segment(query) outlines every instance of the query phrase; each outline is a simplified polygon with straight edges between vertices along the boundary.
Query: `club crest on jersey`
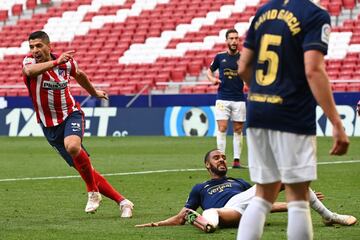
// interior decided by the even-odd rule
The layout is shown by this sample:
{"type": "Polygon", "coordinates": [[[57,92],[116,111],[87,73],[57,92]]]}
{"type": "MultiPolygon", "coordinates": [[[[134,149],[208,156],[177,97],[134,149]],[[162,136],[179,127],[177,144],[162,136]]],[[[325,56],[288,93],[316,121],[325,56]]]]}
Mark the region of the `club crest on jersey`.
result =
{"type": "Polygon", "coordinates": [[[64,69],[60,69],[59,67],[58,73],[60,76],[65,77],[65,70],[64,69]]]}
{"type": "Polygon", "coordinates": [[[43,81],[42,86],[42,88],[54,90],[58,90],[65,89],[67,86],[67,81],[58,82],[48,81],[43,81]]]}
{"type": "Polygon", "coordinates": [[[72,124],[71,122],[71,128],[73,132],[76,132],[81,131],[80,123],[73,122],[72,124]]]}

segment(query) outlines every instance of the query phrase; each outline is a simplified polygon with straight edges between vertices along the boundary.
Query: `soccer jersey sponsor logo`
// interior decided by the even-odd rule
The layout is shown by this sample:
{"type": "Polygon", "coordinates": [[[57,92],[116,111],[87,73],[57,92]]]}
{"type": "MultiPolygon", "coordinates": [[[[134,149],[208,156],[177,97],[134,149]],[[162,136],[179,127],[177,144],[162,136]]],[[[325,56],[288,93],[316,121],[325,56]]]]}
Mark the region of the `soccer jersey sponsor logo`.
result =
{"type": "Polygon", "coordinates": [[[211,195],[212,195],[219,192],[223,192],[224,190],[224,189],[233,187],[232,186],[232,184],[230,183],[225,183],[223,184],[217,185],[212,187],[207,190],[208,194],[211,195]]]}
{"type": "Polygon", "coordinates": [[[228,78],[228,79],[232,79],[237,77],[238,75],[238,74],[237,70],[234,70],[229,68],[225,68],[224,71],[224,76],[228,78]]]}
{"type": "Polygon", "coordinates": [[[50,81],[43,81],[42,86],[42,88],[54,90],[58,90],[65,89],[67,86],[67,81],[56,82],[50,81]]]}

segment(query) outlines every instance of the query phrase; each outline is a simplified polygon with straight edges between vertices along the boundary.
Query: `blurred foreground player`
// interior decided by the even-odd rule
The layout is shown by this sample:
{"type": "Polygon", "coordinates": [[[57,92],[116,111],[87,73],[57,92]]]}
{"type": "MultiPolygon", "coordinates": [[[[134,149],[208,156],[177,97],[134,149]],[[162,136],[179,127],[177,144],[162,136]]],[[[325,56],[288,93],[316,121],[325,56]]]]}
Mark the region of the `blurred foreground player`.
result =
{"type": "Polygon", "coordinates": [[[345,133],[340,116],[337,111],[325,69],[324,56],[327,52],[330,33],[330,16],[326,11],[309,0],[269,0],[258,9],[252,21],[246,37],[239,62],[239,74],[249,87],[247,115],[247,136],[250,177],[252,181],[257,184],[256,195],[251,201],[240,222],[237,240],[248,240],[261,238],[266,217],[278,195],[281,184],[285,184],[286,201],[288,202],[288,220],[287,235],[288,239],[313,239],[313,230],[309,204],[309,186],[312,181],[317,179],[316,138],[316,108],[317,104],[321,107],[333,126],[333,145],[330,151],[331,155],[342,155],[347,152],[349,145],[349,140],[345,133]]]}
{"type": "MultiPolygon", "coordinates": [[[[188,222],[205,232],[211,232],[215,231],[217,227],[238,227],[242,215],[251,199],[255,197],[256,185],[252,187],[247,182],[242,179],[231,178],[226,176],[227,171],[226,156],[219,150],[215,149],[210,151],[206,154],[204,159],[205,165],[210,175],[211,179],[202,183],[198,184],[194,186],[184,207],[178,214],[162,221],[148,223],[136,225],[138,227],[152,227],[165,226],[182,225],[188,222]],[[204,210],[202,215],[195,212],[199,206],[204,210]]],[[[321,201],[325,197],[320,193],[315,193],[309,189],[311,207],[322,216],[325,225],[329,225],[338,224],[346,226],[354,225],[358,220],[350,215],[342,215],[334,213],[327,209],[321,201]]],[[[275,202],[272,207],[272,212],[283,212],[287,210],[287,203],[275,202]]]]}
{"type": "Polygon", "coordinates": [[[76,62],[73,57],[75,51],[67,51],[58,56],[52,53],[49,37],[44,31],[35,31],[28,38],[30,50],[30,54],[25,57],[23,61],[23,78],[28,90],[33,103],[37,118],[43,130],[45,136],[52,147],[58,151],[68,164],[77,170],[86,184],[88,195],[88,201],[84,211],[90,213],[94,213],[99,206],[102,199],[101,194],[115,201],[119,206],[121,213],[121,217],[127,218],[132,216],[133,203],[125,198],[111,186],[109,182],[92,167],[89,156],[82,144],[82,139],[84,131],[84,115],[80,107],[71,94],[69,84],[72,76],[89,94],[98,98],[108,99],[106,92],[95,89],[85,73],[79,69],[76,62]]]}

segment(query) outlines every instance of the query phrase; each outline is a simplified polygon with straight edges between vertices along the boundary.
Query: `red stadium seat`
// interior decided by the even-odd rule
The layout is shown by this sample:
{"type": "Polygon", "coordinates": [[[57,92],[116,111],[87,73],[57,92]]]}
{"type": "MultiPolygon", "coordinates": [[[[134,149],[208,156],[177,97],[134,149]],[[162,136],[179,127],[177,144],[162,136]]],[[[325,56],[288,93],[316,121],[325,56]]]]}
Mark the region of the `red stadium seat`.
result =
{"type": "MultiPolygon", "coordinates": [[[[360,83],[349,83],[347,87],[347,91],[352,92],[360,92],[360,83]]],[[[359,79],[360,75],[359,77],[356,78],[359,79]]]]}
{"type": "Polygon", "coordinates": [[[192,76],[198,76],[200,73],[202,69],[202,63],[198,61],[194,61],[194,62],[189,63],[187,67],[189,75],[192,76]]]}
{"type": "Polygon", "coordinates": [[[193,87],[193,93],[198,94],[205,94],[207,91],[208,86],[206,85],[200,85],[193,87]]]}
{"type": "Polygon", "coordinates": [[[347,88],[347,84],[345,83],[336,83],[332,85],[332,87],[333,91],[338,92],[346,92],[347,88]]]}
{"type": "Polygon", "coordinates": [[[191,94],[192,92],[193,87],[191,86],[182,86],[180,89],[180,93],[183,94],[191,94]]]}
{"type": "Polygon", "coordinates": [[[41,4],[50,4],[51,2],[51,0],[41,0],[41,4]]]}
{"type": "Polygon", "coordinates": [[[356,5],[356,4],[355,0],[342,0],[343,4],[343,7],[347,9],[353,9],[356,5]]]}
{"type": "Polygon", "coordinates": [[[335,3],[330,3],[332,4],[328,5],[328,10],[330,14],[330,15],[335,16],[339,16],[341,11],[341,3],[339,2],[333,2],[335,3]]]}
{"type": "Polygon", "coordinates": [[[26,7],[27,9],[31,9],[32,10],[36,8],[37,4],[37,0],[27,0],[26,3],[26,7]]]}
{"type": "Polygon", "coordinates": [[[12,15],[16,16],[20,16],[22,14],[23,10],[23,5],[21,4],[15,4],[12,6],[11,13],[12,11],[12,15]]]}
{"type": "Polygon", "coordinates": [[[0,10],[0,21],[6,21],[8,17],[8,11],[6,10],[0,10]]]}
{"type": "Polygon", "coordinates": [[[218,89],[218,86],[216,85],[212,85],[208,87],[207,92],[208,93],[217,93],[218,89]]]}

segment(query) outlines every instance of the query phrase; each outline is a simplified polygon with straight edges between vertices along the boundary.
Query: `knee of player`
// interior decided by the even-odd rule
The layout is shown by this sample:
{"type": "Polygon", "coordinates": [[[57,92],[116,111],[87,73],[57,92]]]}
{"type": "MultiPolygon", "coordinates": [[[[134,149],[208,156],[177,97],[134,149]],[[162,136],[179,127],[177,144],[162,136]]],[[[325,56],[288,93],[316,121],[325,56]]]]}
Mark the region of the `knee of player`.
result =
{"type": "Polygon", "coordinates": [[[66,147],[66,151],[73,157],[75,157],[80,153],[81,149],[81,145],[74,143],[69,143],[66,147]]]}
{"type": "Polygon", "coordinates": [[[218,130],[223,133],[225,133],[227,130],[227,126],[218,126],[218,130]]]}

